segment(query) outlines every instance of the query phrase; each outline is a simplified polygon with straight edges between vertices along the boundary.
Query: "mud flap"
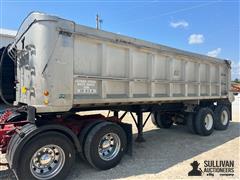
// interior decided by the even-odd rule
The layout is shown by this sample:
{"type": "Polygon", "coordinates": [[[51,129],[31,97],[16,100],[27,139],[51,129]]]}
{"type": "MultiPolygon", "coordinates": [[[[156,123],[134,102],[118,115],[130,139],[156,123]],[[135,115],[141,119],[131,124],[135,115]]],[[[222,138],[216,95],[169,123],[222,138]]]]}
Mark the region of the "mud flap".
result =
{"type": "Polygon", "coordinates": [[[123,123],[119,123],[120,126],[122,127],[126,134],[127,140],[127,145],[126,154],[130,155],[131,157],[132,155],[132,124],[123,123]]]}

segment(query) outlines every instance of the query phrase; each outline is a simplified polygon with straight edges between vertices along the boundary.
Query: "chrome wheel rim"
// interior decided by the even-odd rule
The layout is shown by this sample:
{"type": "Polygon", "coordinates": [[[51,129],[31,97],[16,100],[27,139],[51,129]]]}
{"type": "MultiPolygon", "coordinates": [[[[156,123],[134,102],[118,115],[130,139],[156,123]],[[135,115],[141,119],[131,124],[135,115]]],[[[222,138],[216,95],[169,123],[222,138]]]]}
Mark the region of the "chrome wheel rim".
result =
{"type": "Polygon", "coordinates": [[[105,161],[109,161],[115,158],[118,154],[120,150],[121,144],[121,143],[120,139],[118,135],[114,133],[109,133],[105,135],[104,135],[101,139],[98,146],[98,152],[101,159],[105,161]]]}
{"type": "Polygon", "coordinates": [[[210,130],[212,128],[213,124],[213,118],[211,114],[207,114],[204,120],[204,125],[207,130],[210,130]]]}
{"type": "Polygon", "coordinates": [[[223,112],[222,110],[221,117],[221,122],[224,126],[225,125],[228,123],[228,114],[226,110],[224,110],[223,112]]]}
{"type": "Polygon", "coordinates": [[[65,163],[65,154],[62,148],[56,145],[47,145],[37,150],[31,158],[30,167],[31,172],[35,178],[43,180],[50,179],[57,175],[62,169],[65,163]]]}

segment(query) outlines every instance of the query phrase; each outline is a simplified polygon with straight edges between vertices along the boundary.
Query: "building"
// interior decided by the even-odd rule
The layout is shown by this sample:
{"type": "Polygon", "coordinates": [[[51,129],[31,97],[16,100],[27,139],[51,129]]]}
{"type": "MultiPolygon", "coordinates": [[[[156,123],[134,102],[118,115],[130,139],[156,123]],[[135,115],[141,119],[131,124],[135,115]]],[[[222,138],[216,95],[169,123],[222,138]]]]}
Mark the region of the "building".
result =
{"type": "Polygon", "coordinates": [[[15,35],[16,37],[17,31],[5,29],[0,28],[0,50],[3,46],[7,46],[9,43],[13,42],[15,35]]]}
{"type": "MultiPolygon", "coordinates": [[[[15,97],[15,88],[14,90],[15,83],[14,85],[15,78],[14,65],[13,60],[12,62],[8,56],[2,63],[1,61],[2,71],[3,72],[0,72],[1,79],[0,86],[3,95],[6,100],[11,103],[14,101],[15,97]]],[[[6,29],[1,29],[0,27],[0,57],[2,56],[3,50],[4,48],[1,47],[5,47],[9,44],[14,41],[14,37],[16,36],[17,31],[10,30],[6,29]]],[[[0,111],[5,107],[3,104],[0,97],[0,111]]]]}

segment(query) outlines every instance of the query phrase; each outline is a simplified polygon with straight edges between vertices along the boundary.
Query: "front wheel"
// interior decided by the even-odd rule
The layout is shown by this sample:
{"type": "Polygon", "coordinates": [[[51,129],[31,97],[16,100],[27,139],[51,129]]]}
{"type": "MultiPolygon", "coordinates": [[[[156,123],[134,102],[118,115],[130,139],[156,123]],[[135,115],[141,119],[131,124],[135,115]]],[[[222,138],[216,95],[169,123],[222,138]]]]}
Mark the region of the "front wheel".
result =
{"type": "Polygon", "coordinates": [[[57,180],[66,178],[74,162],[75,158],[75,152],[74,147],[71,141],[64,135],[60,133],[56,132],[45,132],[38,135],[25,144],[22,150],[21,156],[19,161],[19,165],[17,167],[15,171],[19,179],[26,179],[30,180],[35,179],[47,180],[51,179],[55,179],[57,180]]]}

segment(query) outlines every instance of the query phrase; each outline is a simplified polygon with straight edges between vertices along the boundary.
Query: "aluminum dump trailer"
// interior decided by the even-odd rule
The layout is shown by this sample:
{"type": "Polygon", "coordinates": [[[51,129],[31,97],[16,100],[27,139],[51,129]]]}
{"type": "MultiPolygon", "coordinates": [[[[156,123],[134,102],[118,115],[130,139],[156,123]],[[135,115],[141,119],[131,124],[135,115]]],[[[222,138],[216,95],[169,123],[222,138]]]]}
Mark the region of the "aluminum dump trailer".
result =
{"type": "Polygon", "coordinates": [[[131,125],[121,121],[127,113],[131,113],[138,130],[137,142],[143,142],[143,128],[150,117],[155,125],[160,128],[169,128],[173,125],[186,125],[192,133],[206,136],[211,134],[214,129],[219,130],[227,129],[231,116],[231,104],[233,97],[230,91],[231,70],[230,61],[215,58],[188,52],[141,40],[76,24],[71,21],[40,13],[31,13],[23,22],[19,29],[14,42],[8,46],[6,53],[10,56],[15,63],[14,68],[16,75],[16,96],[15,107],[6,110],[0,118],[1,127],[0,132],[1,151],[6,154],[8,165],[12,168],[19,179],[38,179],[65,178],[74,161],[75,153],[78,153],[94,167],[100,169],[108,169],[117,165],[125,152],[131,153],[131,125]],[[80,116],[75,113],[89,110],[107,110],[113,112],[113,116],[94,115],[80,116]],[[147,119],[143,120],[143,112],[149,112],[147,119]],[[30,166],[25,167],[29,162],[30,166]]]}
{"type": "Polygon", "coordinates": [[[75,24],[74,22],[43,14],[33,13],[26,18],[19,30],[14,45],[21,50],[18,57],[19,65],[18,63],[17,75],[19,83],[17,87],[17,103],[24,103],[36,107],[38,112],[52,112],[67,111],[76,106],[101,106],[107,104],[113,105],[120,104],[157,103],[165,101],[176,101],[210,99],[220,99],[229,97],[229,89],[231,76],[230,69],[230,62],[210,57],[187,52],[144,41],[75,24]],[[49,92],[47,99],[44,95],[45,90],[49,92]]]}

